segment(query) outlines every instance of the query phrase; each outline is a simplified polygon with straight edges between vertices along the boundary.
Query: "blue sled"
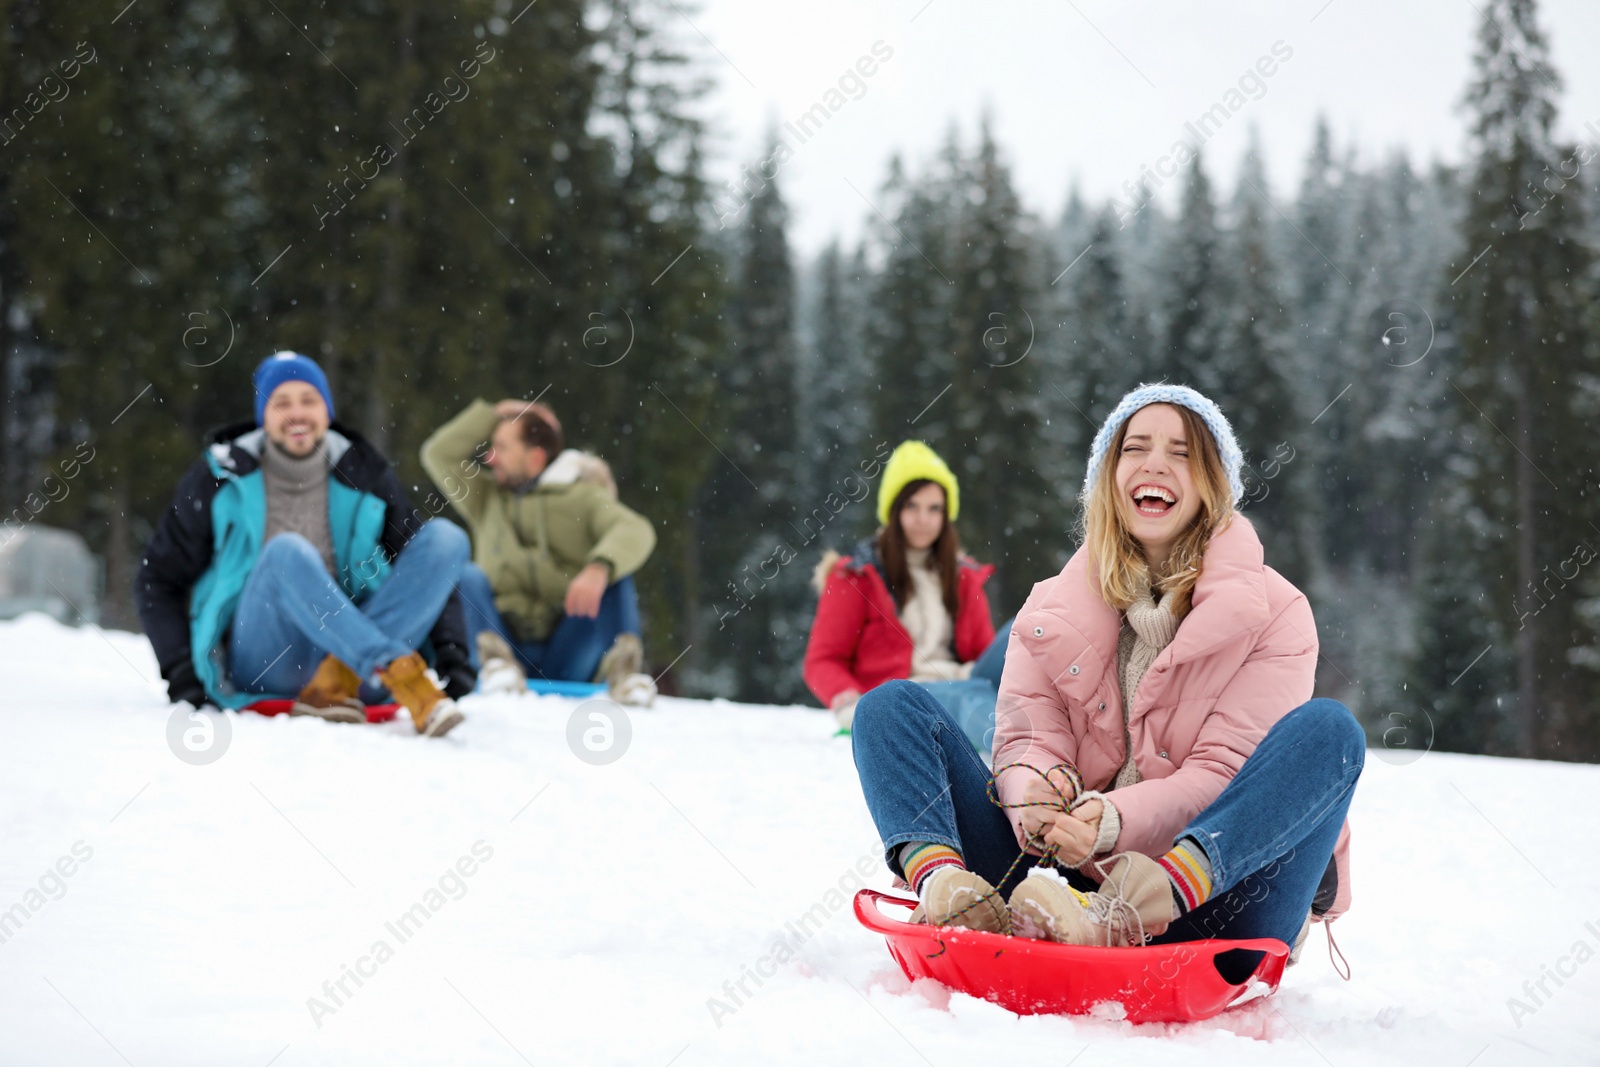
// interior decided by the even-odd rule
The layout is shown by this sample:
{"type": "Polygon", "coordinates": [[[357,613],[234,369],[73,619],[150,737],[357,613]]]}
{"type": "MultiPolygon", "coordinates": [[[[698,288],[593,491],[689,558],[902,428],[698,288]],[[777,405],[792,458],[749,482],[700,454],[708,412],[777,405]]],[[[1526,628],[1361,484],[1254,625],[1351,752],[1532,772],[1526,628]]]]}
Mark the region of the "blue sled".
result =
{"type": "Polygon", "coordinates": [[[554,680],[538,678],[528,680],[528,687],[531,691],[544,695],[552,695],[582,697],[592,696],[606,691],[606,685],[602,683],[554,680]]]}

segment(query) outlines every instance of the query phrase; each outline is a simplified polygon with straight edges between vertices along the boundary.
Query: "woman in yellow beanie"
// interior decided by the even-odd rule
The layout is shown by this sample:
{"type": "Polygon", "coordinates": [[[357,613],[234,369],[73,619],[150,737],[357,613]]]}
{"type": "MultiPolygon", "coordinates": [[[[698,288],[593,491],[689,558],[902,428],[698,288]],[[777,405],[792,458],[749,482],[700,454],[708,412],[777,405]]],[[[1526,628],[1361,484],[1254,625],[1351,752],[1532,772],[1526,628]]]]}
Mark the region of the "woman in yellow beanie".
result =
{"type": "Polygon", "coordinates": [[[820,598],[805,657],[803,674],[810,689],[848,730],[858,697],[893,678],[933,684],[934,694],[973,707],[968,733],[981,748],[990,727],[1009,626],[997,642],[984,585],[994,569],[961,553],[955,523],[960,507],[959,485],[952,471],[932,449],[920,441],[905,441],[891,455],[880,484],[878,502],[879,531],[848,556],[826,552],[814,575],[820,598]],[[983,685],[947,687],[936,684],[980,679],[983,685]]]}

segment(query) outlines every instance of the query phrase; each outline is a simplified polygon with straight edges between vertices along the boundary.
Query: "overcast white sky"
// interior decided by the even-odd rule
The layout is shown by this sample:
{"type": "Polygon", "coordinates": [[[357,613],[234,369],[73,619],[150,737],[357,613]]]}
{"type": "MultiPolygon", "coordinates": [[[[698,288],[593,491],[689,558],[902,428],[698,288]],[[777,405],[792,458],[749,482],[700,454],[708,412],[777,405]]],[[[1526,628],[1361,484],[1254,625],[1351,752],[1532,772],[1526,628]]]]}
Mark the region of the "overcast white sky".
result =
{"type": "MultiPolygon", "coordinates": [[[[1207,169],[1229,189],[1252,122],[1260,131],[1272,188],[1281,195],[1298,182],[1316,114],[1328,115],[1340,150],[1353,143],[1368,161],[1403,147],[1417,165],[1462,159],[1467,128],[1459,103],[1467,81],[1481,4],[1470,0],[1281,0],[1273,2],[1153,3],[1104,0],[806,0],[702,0],[677,23],[719,82],[707,105],[717,135],[712,173],[719,183],[758,156],[772,123],[799,120],[880,40],[893,54],[848,100],[786,163],[779,179],[790,206],[796,251],[811,256],[836,234],[853,243],[871,209],[850,186],[873,198],[895,151],[918,167],[936,153],[954,122],[970,147],[980,114],[987,108],[1026,205],[1054,221],[1075,178],[1096,205],[1169,152],[1175,140],[1279,42],[1293,54],[1206,145],[1207,169]]],[[[1600,1],[1542,0],[1539,16],[1564,83],[1557,132],[1570,140],[1590,121],[1600,132],[1600,1]]]]}

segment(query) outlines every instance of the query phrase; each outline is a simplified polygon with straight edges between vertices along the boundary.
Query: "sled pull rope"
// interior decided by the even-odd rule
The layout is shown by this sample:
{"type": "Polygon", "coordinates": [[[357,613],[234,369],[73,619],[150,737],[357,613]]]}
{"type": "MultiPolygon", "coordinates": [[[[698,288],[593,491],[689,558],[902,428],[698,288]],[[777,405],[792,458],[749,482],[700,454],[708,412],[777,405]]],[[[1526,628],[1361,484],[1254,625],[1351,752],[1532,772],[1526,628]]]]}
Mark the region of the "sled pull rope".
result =
{"type": "MultiPolygon", "coordinates": [[[[1018,762],[995,768],[987,785],[987,791],[990,801],[1003,810],[1033,807],[1043,807],[1065,813],[1069,812],[1076,806],[1085,790],[1081,775],[1070,762],[1063,762],[1042,771],[1030,764],[1018,762]],[[1001,772],[1018,768],[1028,770],[1042,778],[1056,795],[1057,801],[1004,803],[998,798],[997,783],[1001,772]],[[1072,800],[1068,798],[1049,774],[1059,771],[1068,777],[1073,789],[1072,800]]],[[[1058,851],[1058,846],[1046,844],[1044,838],[1029,833],[1026,845],[1040,850],[1037,866],[1046,866],[1052,863],[1058,851]]],[[[1027,853],[1023,851],[1001,880],[1007,880],[1027,853]]]]}
{"type": "Polygon", "coordinates": [[[1335,970],[1344,981],[1350,981],[1352,972],[1350,966],[1335,941],[1332,932],[1332,923],[1327,921],[1324,925],[1328,940],[1330,960],[1335,970]]]}
{"type": "MultiPolygon", "coordinates": [[[[987,785],[987,794],[992,803],[1003,809],[1040,806],[1064,812],[1071,811],[1072,803],[1049,776],[1050,772],[1059,770],[1068,777],[1074,789],[1074,800],[1084,791],[1081,775],[1072,764],[1063,762],[1043,771],[1028,763],[1014,763],[995,768],[987,785]],[[1011,768],[1024,768],[1043,778],[1057,796],[1057,802],[1023,802],[1008,804],[999,800],[996,790],[996,782],[1000,773],[1011,768]]],[[[970,904],[951,915],[950,919],[956,919],[991,899],[999,896],[999,886],[1006,884],[1029,853],[1023,848],[1002,876],[993,892],[979,897],[970,904]]],[[[1053,864],[1059,846],[1047,844],[1042,837],[1029,834],[1026,846],[1038,848],[1041,853],[1035,866],[1044,867],[1053,864]]]]}
{"type": "MultiPolygon", "coordinates": [[[[990,801],[1002,809],[1041,806],[1065,812],[1070,810],[1071,804],[1055,782],[1048,777],[1050,772],[1060,770],[1068,777],[1074,788],[1074,799],[1084,791],[1081,775],[1071,763],[1058,764],[1043,772],[1030,764],[1014,763],[995,768],[986,788],[990,801]],[[998,799],[996,788],[997,777],[1001,772],[1013,768],[1025,768],[1043,778],[1056,794],[1059,803],[1039,802],[1007,804],[998,799]]],[[[999,895],[999,886],[1006,884],[1029,853],[1024,849],[1020,851],[999,881],[993,892],[979,897],[970,904],[951,915],[951,919],[958,918],[974,908],[999,895]]],[[[1059,846],[1047,844],[1043,838],[1030,834],[1026,844],[1041,850],[1036,866],[1044,867],[1052,864],[1059,846]]]]}

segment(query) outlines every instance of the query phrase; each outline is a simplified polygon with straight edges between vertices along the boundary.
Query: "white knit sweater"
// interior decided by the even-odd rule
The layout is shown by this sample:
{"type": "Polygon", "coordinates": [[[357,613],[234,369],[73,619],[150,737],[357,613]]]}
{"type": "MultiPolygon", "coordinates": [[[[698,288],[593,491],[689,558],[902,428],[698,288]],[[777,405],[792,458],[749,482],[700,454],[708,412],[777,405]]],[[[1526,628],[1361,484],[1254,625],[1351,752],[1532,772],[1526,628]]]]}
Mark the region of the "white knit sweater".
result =
{"type": "Polygon", "coordinates": [[[920,682],[966,679],[973,665],[957,663],[953,657],[954,621],[944,602],[940,573],[930,567],[931,549],[907,549],[907,560],[911,578],[911,589],[899,614],[900,621],[912,638],[913,648],[910,680],[920,682]]]}

